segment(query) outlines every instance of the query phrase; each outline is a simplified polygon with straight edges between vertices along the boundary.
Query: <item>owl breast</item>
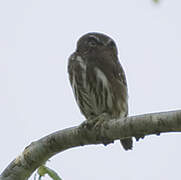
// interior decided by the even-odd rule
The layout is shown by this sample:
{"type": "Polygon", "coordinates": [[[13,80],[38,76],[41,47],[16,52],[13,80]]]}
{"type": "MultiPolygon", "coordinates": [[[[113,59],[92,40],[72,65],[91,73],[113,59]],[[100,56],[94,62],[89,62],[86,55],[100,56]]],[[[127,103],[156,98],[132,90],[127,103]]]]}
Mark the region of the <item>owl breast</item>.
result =
{"type": "Polygon", "coordinates": [[[79,56],[75,56],[73,61],[72,64],[74,67],[72,68],[71,83],[75,98],[78,105],[80,109],[84,116],[88,119],[95,117],[105,112],[110,112],[110,114],[113,107],[113,94],[108,80],[105,75],[98,67],[92,66],[87,66],[86,62],[79,56]]]}

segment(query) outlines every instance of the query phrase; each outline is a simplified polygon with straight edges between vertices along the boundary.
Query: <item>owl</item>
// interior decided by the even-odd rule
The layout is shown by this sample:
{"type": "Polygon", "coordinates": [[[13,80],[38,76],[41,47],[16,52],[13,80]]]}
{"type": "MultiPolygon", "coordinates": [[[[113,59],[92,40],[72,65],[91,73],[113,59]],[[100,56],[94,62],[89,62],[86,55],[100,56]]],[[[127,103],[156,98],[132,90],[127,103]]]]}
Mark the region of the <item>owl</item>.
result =
{"type": "MultiPolygon", "coordinates": [[[[68,70],[69,78],[74,95],[81,112],[89,122],[90,121],[104,113],[108,115],[110,119],[115,118],[119,118],[128,116],[128,95],[127,84],[125,74],[123,69],[119,61],[118,57],[118,53],[116,45],[113,39],[106,35],[101,33],[92,32],[84,35],[78,40],[76,50],[69,58],[68,66],[68,70]]],[[[132,138],[127,138],[120,141],[125,150],[129,150],[132,149],[132,138]]]]}

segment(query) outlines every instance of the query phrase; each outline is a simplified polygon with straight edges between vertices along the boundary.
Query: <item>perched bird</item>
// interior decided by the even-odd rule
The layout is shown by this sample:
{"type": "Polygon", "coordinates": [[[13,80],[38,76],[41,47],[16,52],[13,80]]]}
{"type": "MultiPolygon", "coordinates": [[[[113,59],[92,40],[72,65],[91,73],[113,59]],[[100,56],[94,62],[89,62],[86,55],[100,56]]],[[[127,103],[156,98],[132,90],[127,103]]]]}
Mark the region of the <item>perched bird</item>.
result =
{"type": "MultiPolygon", "coordinates": [[[[118,55],[117,48],[115,42],[111,38],[106,35],[101,33],[96,33],[94,32],[83,35],[78,41],[76,51],[70,56],[68,64],[68,70],[70,82],[73,90],[76,101],[82,113],[88,121],[97,117],[104,113],[106,113],[110,118],[119,118],[127,116],[128,112],[128,99],[127,84],[124,71],[118,60],[118,55]]],[[[132,149],[132,138],[122,139],[121,142],[125,150],[132,149]]]]}

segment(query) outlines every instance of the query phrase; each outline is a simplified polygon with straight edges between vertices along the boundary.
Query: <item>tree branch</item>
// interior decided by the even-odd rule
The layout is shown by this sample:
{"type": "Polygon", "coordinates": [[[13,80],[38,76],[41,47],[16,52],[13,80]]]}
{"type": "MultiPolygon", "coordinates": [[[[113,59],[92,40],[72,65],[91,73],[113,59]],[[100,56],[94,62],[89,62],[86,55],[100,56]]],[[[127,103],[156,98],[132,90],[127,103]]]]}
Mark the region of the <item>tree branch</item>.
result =
{"type": "Polygon", "coordinates": [[[74,127],[58,131],[45,137],[44,137],[37,141],[33,142],[28,146],[24,150],[21,155],[20,155],[10,163],[8,167],[4,170],[0,176],[0,180],[24,180],[28,179],[33,172],[41,165],[54,155],[70,148],[91,144],[102,144],[102,137],[113,141],[117,139],[123,139],[127,137],[143,137],[147,135],[155,134],[159,134],[165,132],[181,132],[181,110],[177,110],[179,111],[174,111],[158,113],[147,114],[118,119],[113,119],[104,123],[99,130],[99,132],[94,129],[83,129],[78,127],[74,127]]]}

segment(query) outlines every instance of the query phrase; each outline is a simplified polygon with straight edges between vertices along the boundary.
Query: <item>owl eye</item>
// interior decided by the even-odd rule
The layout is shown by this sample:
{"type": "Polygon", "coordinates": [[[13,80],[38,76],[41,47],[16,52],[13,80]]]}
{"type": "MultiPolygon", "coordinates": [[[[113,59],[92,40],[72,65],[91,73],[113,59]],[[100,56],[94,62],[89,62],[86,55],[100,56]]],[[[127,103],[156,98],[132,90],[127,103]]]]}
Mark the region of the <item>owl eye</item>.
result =
{"type": "Polygon", "coordinates": [[[88,45],[91,47],[93,47],[97,46],[98,42],[98,40],[97,39],[93,37],[89,37],[88,41],[88,45]]]}

